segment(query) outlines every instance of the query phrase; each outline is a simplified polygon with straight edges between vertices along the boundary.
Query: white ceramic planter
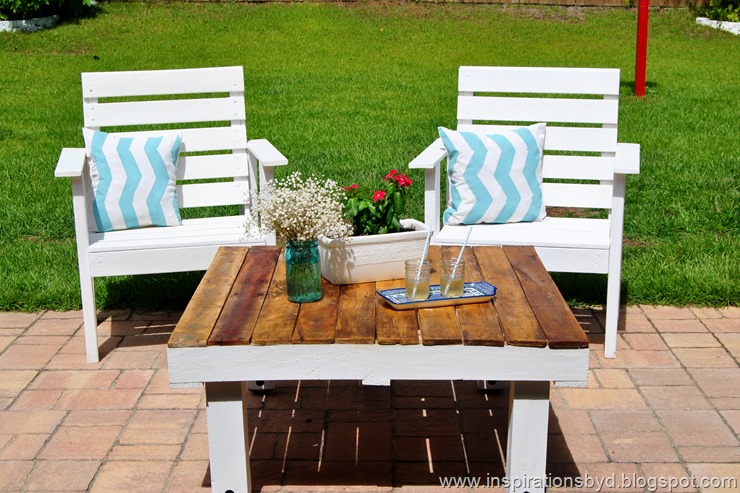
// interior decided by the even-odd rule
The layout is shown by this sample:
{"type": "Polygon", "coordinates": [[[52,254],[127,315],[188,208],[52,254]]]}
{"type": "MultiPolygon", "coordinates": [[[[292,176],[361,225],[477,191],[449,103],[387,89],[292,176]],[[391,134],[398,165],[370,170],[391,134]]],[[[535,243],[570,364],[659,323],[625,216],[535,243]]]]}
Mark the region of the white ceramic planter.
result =
{"type": "Polygon", "coordinates": [[[405,219],[400,222],[406,228],[411,228],[415,230],[379,235],[352,237],[345,240],[319,237],[319,246],[322,276],[335,285],[339,285],[404,278],[404,263],[406,259],[421,256],[426,238],[428,229],[425,224],[413,219],[405,219]]]}

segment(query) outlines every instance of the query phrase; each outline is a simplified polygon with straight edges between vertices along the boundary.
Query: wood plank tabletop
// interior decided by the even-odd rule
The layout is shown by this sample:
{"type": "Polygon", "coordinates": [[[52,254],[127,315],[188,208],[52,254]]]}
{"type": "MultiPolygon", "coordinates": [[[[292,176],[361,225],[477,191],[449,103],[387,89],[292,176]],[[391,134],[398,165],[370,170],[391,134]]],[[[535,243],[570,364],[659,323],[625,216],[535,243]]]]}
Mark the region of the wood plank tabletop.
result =
{"type": "MultiPolygon", "coordinates": [[[[395,310],[376,294],[377,290],[403,287],[403,279],[339,286],[322,279],[323,297],[319,302],[299,304],[287,301],[284,258],[280,247],[221,247],[169,340],[170,348],[201,347],[212,345],[340,344],[405,344],[443,345],[456,344],[492,346],[506,345],[563,349],[588,347],[588,339],[570,310],[532,247],[469,247],[463,254],[466,264],[465,282],[487,281],[497,286],[497,296],[490,302],[412,310],[395,310]]],[[[428,254],[433,266],[438,266],[440,257],[457,256],[459,247],[431,247],[428,254]]],[[[431,283],[439,283],[438,267],[433,267],[431,283]]]]}

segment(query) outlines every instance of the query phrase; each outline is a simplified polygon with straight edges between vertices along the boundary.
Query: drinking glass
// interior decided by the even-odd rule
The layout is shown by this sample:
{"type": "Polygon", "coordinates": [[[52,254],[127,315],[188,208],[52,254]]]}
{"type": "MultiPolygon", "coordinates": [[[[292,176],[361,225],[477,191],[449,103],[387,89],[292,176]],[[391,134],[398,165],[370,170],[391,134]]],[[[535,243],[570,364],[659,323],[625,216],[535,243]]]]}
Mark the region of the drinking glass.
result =
{"type": "Polygon", "coordinates": [[[421,261],[421,259],[410,259],[405,261],[405,284],[406,298],[413,301],[426,300],[429,296],[429,290],[431,270],[431,262],[428,260],[421,261]]]}
{"type": "Polygon", "coordinates": [[[440,293],[442,297],[451,298],[461,297],[464,293],[465,261],[461,259],[458,262],[456,258],[441,259],[440,280],[440,293]]]}

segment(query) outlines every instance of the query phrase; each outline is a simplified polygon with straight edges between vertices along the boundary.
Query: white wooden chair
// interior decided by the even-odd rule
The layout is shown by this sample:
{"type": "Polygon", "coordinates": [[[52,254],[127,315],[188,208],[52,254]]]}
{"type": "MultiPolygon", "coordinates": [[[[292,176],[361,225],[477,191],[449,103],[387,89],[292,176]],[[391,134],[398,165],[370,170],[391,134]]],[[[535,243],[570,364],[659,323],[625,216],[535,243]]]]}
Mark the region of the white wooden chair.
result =
{"type": "MultiPolygon", "coordinates": [[[[486,67],[460,67],[458,84],[457,131],[485,132],[540,122],[547,122],[543,168],[543,199],[546,206],[580,211],[571,217],[548,217],[541,222],[475,225],[470,234],[470,245],[534,245],[548,271],[608,274],[607,286],[605,357],[615,358],[619,310],[623,225],[626,175],[639,173],[640,145],[617,143],[618,104],[620,77],[619,69],[577,68],[486,67]],[[593,218],[594,210],[608,211],[607,217],[593,218]]],[[[448,155],[440,138],[409,163],[410,168],[425,169],[425,222],[435,231],[434,244],[453,245],[463,243],[469,227],[444,225],[440,230],[441,177],[446,173],[440,164],[448,155]]]]}
{"type": "Polygon", "coordinates": [[[85,150],[68,148],[62,150],[55,172],[56,177],[71,177],[87,358],[88,363],[99,361],[94,277],[203,270],[207,268],[219,246],[242,244],[275,244],[274,235],[245,239],[246,224],[250,217],[249,193],[258,189],[260,183],[273,177],[273,167],[287,164],[287,159],[265,139],[247,141],[245,117],[244,79],[242,66],[170,70],[82,73],[84,126],[96,130],[102,129],[123,136],[144,136],[176,131],[182,136],[181,152],[177,165],[177,184],[178,204],[181,209],[236,205],[234,216],[224,212],[227,208],[204,209],[209,216],[183,220],[181,226],[140,228],[98,233],[91,215],[92,190],[85,150]]]}

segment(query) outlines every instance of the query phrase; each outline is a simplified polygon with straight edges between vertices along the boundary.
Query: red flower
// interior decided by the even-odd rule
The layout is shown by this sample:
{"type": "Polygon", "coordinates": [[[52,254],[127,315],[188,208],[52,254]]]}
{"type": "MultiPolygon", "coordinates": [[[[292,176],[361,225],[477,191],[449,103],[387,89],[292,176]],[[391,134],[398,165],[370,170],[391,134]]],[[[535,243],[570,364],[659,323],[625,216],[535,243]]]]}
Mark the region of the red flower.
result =
{"type": "Polygon", "coordinates": [[[412,181],[407,175],[403,174],[399,174],[393,177],[393,178],[397,183],[399,186],[403,187],[407,187],[412,185],[412,181]]]}
{"type": "Polygon", "coordinates": [[[382,190],[378,190],[373,194],[372,198],[374,202],[378,202],[380,200],[384,200],[386,197],[386,192],[382,190]]]}
{"type": "Polygon", "coordinates": [[[392,169],[384,178],[384,180],[388,181],[392,179],[396,179],[395,175],[399,172],[395,169],[392,169]]]}
{"type": "Polygon", "coordinates": [[[350,191],[355,189],[358,188],[358,184],[356,183],[353,184],[348,187],[342,189],[345,191],[350,191]]]}

